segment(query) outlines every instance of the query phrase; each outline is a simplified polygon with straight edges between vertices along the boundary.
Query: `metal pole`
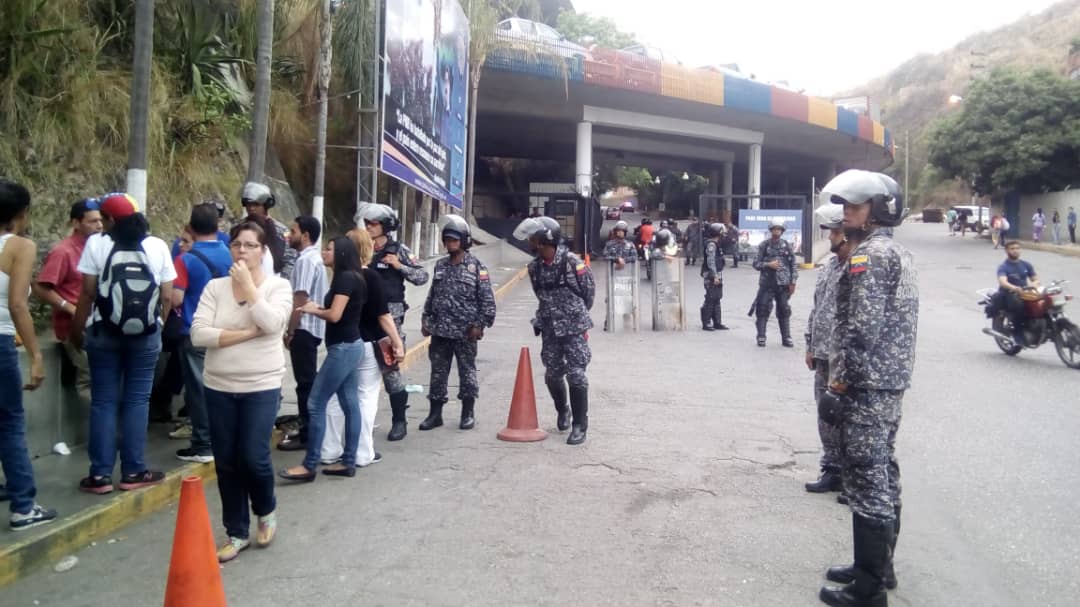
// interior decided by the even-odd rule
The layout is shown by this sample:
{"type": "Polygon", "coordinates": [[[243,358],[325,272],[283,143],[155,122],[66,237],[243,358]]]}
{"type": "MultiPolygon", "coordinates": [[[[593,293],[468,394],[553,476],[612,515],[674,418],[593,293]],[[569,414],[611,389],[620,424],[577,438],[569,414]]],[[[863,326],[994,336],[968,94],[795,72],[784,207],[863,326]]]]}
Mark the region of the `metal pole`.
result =
{"type": "Polygon", "coordinates": [[[910,131],[906,129],[905,132],[905,139],[904,150],[905,154],[904,177],[904,195],[910,197],[911,196],[909,184],[910,151],[911,146],[910,141],[910,131]]]}

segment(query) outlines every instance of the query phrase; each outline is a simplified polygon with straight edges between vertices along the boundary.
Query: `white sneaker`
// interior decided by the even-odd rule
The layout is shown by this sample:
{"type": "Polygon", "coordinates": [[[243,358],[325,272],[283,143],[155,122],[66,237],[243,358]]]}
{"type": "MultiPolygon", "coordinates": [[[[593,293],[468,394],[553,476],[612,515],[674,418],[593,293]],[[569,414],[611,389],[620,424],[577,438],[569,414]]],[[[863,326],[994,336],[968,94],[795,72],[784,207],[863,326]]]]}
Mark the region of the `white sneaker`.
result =
{"type": "Polygon", "coordinates": [[[378,463],[382,461],[382,454],[376,451],[373,460],[365,464],[356,463],[356,468],[362,468],[378,463]]]}
{"type": "Polygon", "coordinates": [[[191,438],[192,434],[192,429],[190,424],[184,423],[186,424],[182,424],[168,434],[170,439],[181,440],[187,440],[191,438]]]}
{"type": "Polygon", "coordinates": [[[35,503],[29,512],[24,514],[12,512],[10,516],[9,523],[10,528],[14,531],[20,531],[44,524],[51,523],[57,516],[56,510],[45,508],[35,503]]]}

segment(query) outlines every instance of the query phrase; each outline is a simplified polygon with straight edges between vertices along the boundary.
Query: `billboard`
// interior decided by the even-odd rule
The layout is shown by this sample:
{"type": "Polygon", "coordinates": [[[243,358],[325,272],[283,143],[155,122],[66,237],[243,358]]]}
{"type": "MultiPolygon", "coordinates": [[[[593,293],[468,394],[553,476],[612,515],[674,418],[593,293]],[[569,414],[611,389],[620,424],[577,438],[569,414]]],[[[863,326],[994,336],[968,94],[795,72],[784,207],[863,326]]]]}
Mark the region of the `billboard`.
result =
{"type": "Polygon", "coordinates": [[[386,0],[383,97],[383,119],[380,170],[393,177],[457,208],[462,208],[465,178],[467,126],[469,23],[457,0],[386,0]]]}
{"type": "Polygon", "coordinates": [[[788,209],[760,210],[750,209],[740,209],[738,226],[739,232],[739,250],[750,250],[755,253],[758,245],[769,237],[769,223],[776,218],[784,222],[785,229],[782,238],[791,242],[793,251],[797,254],[801,252],[803,210],[788,209]]]}

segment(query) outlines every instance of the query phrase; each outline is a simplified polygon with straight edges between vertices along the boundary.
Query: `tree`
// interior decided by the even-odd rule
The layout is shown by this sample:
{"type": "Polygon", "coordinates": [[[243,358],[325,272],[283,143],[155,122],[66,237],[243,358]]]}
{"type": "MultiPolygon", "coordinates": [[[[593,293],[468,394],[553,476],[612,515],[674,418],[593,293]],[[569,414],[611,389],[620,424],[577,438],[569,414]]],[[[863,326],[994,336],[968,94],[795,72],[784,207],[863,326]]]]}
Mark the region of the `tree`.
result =
{"type": "Polygon", "coordinates": [[[275,4],[274,0],[259,0],[257,20],[257,42],[255,87],[252,108],[252,122],[249,165],[247,177],[248,181],[262,182],[265,168],[271,85],[272,54],[274,37],[274,20],[275,4]]]}
{"type": "Polygon", "coordinates": [[[947,177],[958,177],[971,184],[976,192],[983,194],[1012,190],[1030,192],[1061,188],[1080,181],[1080,81],[1071,81],[1046,70],[1025,73],[1009,70],[996,70],[987,78],[975,83],[964,98],[960,110],[940,121],[929,135],[929,161],[947,177]]]}
{"type": "Polygon", "coordinates": [[[135,11],[135,37],[132,88],[130,103],[131,119],[131,129],[128,145],[128,164],[126,189],[135,199],[145,212],[147,208],[147,150],[151,69],[153,56],[154,0],[137,0],[135,11]]]}
{"type": "Polygon", "coordinates": [[[575,13],[571,11],[563,11],[559,15],[557,28],[559,32],[575,43],[584,44],[590,41],[601,47],[616,49],[621,49],[636,44],[637,40],[634,34],[626,33],[619,31],[614,21],[607,17],[598,17],[584,13],[575,13]]]}

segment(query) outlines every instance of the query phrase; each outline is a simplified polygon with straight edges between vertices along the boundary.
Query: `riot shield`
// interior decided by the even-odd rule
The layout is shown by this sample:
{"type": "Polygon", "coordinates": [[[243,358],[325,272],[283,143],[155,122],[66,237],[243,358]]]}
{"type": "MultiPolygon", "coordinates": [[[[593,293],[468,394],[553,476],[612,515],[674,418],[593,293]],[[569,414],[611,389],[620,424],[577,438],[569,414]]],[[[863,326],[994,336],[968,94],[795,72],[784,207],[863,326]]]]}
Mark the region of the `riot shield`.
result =
{"type": "Polygon", "coordinates": [[[639,295],[638,291],[639,277],[638,263],[627,264],[621,269],[617,269],[614,260],[608,260],[606,315],[604,329],[609,332],[613,332],[629,330],[638,331],[639,327],[639,295]]]}
{"type": "Polygon", "coordinates": [[[652,265],[653,289],[652,307],[653,315],[653,331],[674,330],[684,330],[686,325],[685,312],[685,284],[684,265],[678,257],[669,257],[661,259],[654,258],[649,261],[652,265]]]}

